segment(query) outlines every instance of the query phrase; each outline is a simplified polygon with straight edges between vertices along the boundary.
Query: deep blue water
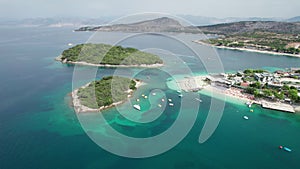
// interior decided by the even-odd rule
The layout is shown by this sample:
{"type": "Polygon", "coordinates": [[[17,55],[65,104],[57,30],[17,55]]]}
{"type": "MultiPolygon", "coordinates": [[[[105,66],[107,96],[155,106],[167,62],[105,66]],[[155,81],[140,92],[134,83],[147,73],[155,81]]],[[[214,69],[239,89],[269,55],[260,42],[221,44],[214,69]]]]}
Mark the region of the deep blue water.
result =
{"type": "MultiPolygon", "coordinates": [[[[211,138],[203,144],[198,143],[198,138],[208,112],[211,97],[201,96],[203,101],[200,107],[197,120],[191,131],[183,141],[168,152],[151,158],[139,159],[132,159],[120,157],[112,154],[97,146],[83,131],[73,110],[69,105],[70,99],[68,95],[72,89],[72,78],[74,66],[66,65],[53,61],[64,49],[68,48],[67,44],[71,42],[75,44],[87,42],[92,33],[88,32],[72,32],[72,28],[22,28],[0,27],[0,34],[0,88],[0,168],[9,169],[18,168],[92,168],[205,168],[209,169],[238,168],[292,168],[299,168],[300,145],[299,141],[300,119],[299,115],[288,114],[254,107],[254,113],[250,113],[247,106],[230,103],[226,104],[224,114],[217,129],[211,138]],[[278,145],[286,145],[294,150],[290,154],[278,149],[278,145]],[[248,115],[251,119],[246,122],[242,119],[242,115],[248,115]]],[[[299,67],[300,60],[297,58],[227,50],[217,50],[226,71],[233,71],[248,68],[265,68],[271,70],[278,68],[299,67]]],[[[176,117],[176,109],[169,108],[163,118],[146,126],[126,127],[119,125],[124,119],[115,114],[115,109],[106,110],[106,118],[111,121],[114,128],[126,134],[136,136],[140,135],[144,136],[153,135],[160,133],[167,129],[176,117]],[[145,134],[145,130],[150,132],[145,134]]],[[[164,48],[181,55],[193,55],[192,51],[186,51],[179,45],[161,37],[147,35],[126,41],[124,45],[136,47],[142,49],[149,46],[164,48]]],[[[194,72],[205,72],[204,68],[198,60],[192,57],[182,56],[183,60],[189,65],[194,72]]],[[[146,92],[152,88],[159,87],[172,97],[173,93],[166,86],[159,85],[146,87],[142,92],[146,92]]],[[[98,70],[97,77],[113,74],[114,69],[102,69],[98,70]]],[[[155,72],[151,74],[159,82],[164,82],[168,77],[155,72]]],[[[169,71],[180,73],[180,67],[171,67],[169,71]]],[[[106,33],[106,36],[118,36],[120,33],[106,33]]],[[[139,71],[136,69],[126,71],[131,72],[139,71]]],[[[146,78],[142,74],[140,78],[146,78]]],[[[177,102],[176,97],[173,102],[177,102]]]]}

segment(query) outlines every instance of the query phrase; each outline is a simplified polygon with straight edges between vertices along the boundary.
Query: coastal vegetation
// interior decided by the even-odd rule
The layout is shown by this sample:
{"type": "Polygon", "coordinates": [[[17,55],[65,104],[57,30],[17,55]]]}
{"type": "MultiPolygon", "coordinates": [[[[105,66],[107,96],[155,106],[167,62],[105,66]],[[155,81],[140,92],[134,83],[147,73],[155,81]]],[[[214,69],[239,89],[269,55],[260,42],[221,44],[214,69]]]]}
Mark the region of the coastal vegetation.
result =
{"type": "Polygon", "coordinates": [[[61,54],[60,60],[65,63],[70,63],[83,62],[95,64],[108,65],[140,65],[144,64],[145,65],[162,64],[163,62],[159,57],[153,54],[148,53],[140,51],[134,48],[125,48],[121,46],[113,46],[106,44],[93,44],[90,43],[86,44],[80,44],[63,51],[62,56],[61,54]]]}
{"type": "Polygon", "coordinates": [[[109,106],[117,102],[124,101],[132,91],[136,90],[136,82],[133,80],[124,77],[114,76],[107,76],[109,77],[104,77],[100,80],[97,80],[92,82],[87,86],[79,89],[77,94],[81,104],[85,106],[90,108],[97,109],[103,106],[109,106]]]}
{"type": "Polygon", "coordinates": [[[202,31],[207,34],[212,34],[219,35],[214,38],[202,41],[214,46],[236,48],[248,49],[280,53],[294,54],[299,55],[300,51],[300,23],[296,22],[293,23],[289,22],[282,22],[260,21],[242,21],[244,22],[239,22],[222,24],[197,27],[202,31]]]}
{"type": "Polygon", "coordinates": [[[240,48],[252,49],[269,51],[274,52],[292,54],[299,54],[300,52],[299,46],[300,44],[300,40],[297,35],[280,34],[263,32],[256,32],[252,33],[246,33],[234,35],[228,35],[224,37],[214,39],[210,39],[204,42],[217,46],[240,48]]]}

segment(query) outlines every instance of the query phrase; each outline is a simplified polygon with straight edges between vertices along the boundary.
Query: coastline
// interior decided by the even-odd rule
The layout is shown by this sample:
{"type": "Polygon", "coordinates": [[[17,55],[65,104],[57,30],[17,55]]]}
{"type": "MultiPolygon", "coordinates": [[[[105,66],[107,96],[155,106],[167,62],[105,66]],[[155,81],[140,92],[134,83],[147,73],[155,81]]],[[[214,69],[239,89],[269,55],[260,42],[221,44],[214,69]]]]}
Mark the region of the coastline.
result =
{"type": "Polygon", "coordinates": [[[283,112],[291,113],[295,113],[300,112],[300,106],[298,105],[291,105],[286,103],[280,102],[270,101],[266,99],[255,99],[253,95],[245,93],[240,89],[234,87],[228,88],[210,84],[205,83],[199,81],[203,81],[207,76],[196,76],[188,78],[182,79],[181,79],[179,84],[175,83],[171,84],[171,83],[167,84],[169,88],[175,90],[179,90],[175,87],[179,87],[181,90],[188,91],[193,91],[194,88],[195,90],[195,86],[191,84],[190,79],[193,78],[197,85],[198,84],[202,84],[201,88],[196,88],[199,89],[199,93],[205,95],[219,99],[223,100],[226,102],[232,102],[230,103],[245,105],[245,103],[251,103],[259,105],[263,108],[267,109],[271,109],[283,112]]]}
{"type": "Polygon", "coordinates": [[[249,49],[236,47],[232,47],[218,46],[206,43],[200,40],[195,40],[192,42],[197,43],[203,45],[210,46],[215,48],[222,49],[234,50],[250,52],[266,54],[276,55],[287,56],[296,57],[300,58],[300,54],[293,54],[283,53],[268,51],[253,49],[249,49]]]}
{"type": "Polygon", "coordinates": [[[226,89],[226,90],[218,88],[215,86],[208,85],[203,89],[199,91],[200,94],[215,98],[223,101],[226,103],[230,103],[243,106],[246,106],[246,103],[249,102],[254,102],[254,100],[250,99],[243,95],[239,94],[232,94],[237,92],[236,91],[232,91],[232,89],[226,89]],[[225,91],[228,90],[230,91],[225,91]]]}
{"type": "Polygon", "coordinates": [[[202,94],[217,98],[229,102],[241,104],[251,103],[259,105],[263,108],[265,109],[269,109],[288,113],[296,113],[300,112],[300,106],[287,104],[287,103],[269,101],[265,99],[254,99],[252,95],[240,92],[242,91],[240,90],[235,88],[223,89],[217,88],[219,87],[209,85],[199,92],[202,94]],[[223,95],[225,97],[217,96],[219,95],[223,95]],[[233,98],[231,99],[227,99],[228,97],[233,98]]]}
{"type": "MultiPolygon", "coordinates": [[[[79,88],[72,91],[71,96],[73,106],[76,113],[80,113],[97,112],[101,112],[99,111],[114,107],[118,105],[122,104],[127,101],[126,100],[112,103],[111,105],[105,106],[101,106],[100,108],[96,109],[90,108],[81,104],[80,99],[78,95],[78,92],[80,88],[84,88],[83,89],[87,87],[91,84],[91,82],[79,88]]],[[[144,83],[140,81],[134,80],[136,83],[135,88],[136,86],[136,90],[137,89],[143,85],[144,85],[144,83]]],[[[128,97],[129,99],[132,95],[134,91],[130,89],[127,91],[126,92],[128,93],[128,97]]]]}
{"type": "Polygon", "coordinates": [[[116,68],[156,68],[164,66],[164,64],[153,64],[149,65],[145,64],[137,65],[118,65],[102,64],[96,64],[84,62],[75,62],[63,60],[61,59],[61,55],[60,55],[54,59],[57,61],[59,61],[63,63],[64,64],[70,64],[77,65],[90,66],[99,67],[116,68]]]}

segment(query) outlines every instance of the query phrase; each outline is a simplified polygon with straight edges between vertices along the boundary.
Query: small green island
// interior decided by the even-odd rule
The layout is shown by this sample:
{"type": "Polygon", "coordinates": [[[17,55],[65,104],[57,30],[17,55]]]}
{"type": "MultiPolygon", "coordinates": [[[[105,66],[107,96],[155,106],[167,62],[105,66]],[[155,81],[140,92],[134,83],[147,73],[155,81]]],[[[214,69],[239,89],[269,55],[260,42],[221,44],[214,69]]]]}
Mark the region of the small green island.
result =
{"type": "Polygon", "coordinates": [[[82,112],[93,112],[98,111],[115,106],[124,102],[128,98],[132,95],[133,91],[134,91],[141,85],[140,81],[136,79],[132,80],[128,78],[116,76],[107,76],[109,77],[104,77],[100,80],[93,81],[82,87],[73,91],[72,94],[73,100],[73,104],[77,113],[82,112]]]}
{"type": "Polygon", "coordinates": [[[60,61],[63,63],[75,64],[79,64],[93,66],[117,67],[158,67],[163,65],[162,59],[158,56],[150,53],[144,52],[134,48],[125,48],[121,46],[114,46],[106,44],[93,44],[89,43],[87,44],[80,44],[63,51],[62,53],[56,60],[60,61]]]}

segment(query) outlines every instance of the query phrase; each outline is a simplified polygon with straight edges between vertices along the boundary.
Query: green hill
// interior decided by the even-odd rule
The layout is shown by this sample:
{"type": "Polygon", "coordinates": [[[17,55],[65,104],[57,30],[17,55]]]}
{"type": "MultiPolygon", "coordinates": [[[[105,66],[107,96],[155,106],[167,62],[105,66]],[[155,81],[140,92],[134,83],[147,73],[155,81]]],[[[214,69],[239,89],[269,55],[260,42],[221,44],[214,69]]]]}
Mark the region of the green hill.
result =
{"type": "Polygon", "coordinates": [[[91,82],[87,87],[79,89],[77,94],[80,100],[81,104],[90,108],[92,108],[96,109],[103,106],[108,106],[112,104],[120,101],[124,101],[128,96],[128,91],[131,90],[135,90],[136,88],[136,82],[133,80],[127,78],[115,76],[114,77],[110,76],[108,77],[104,77],[103,79],[91,82]]]}
{"type": "Polygon", "coordinates": [[[217,46],[238,48],[249,49],[253,49],[261,51],[265,51],[281,53],[299,55],[300,51],[300,22],[294,22],[293,23],[287,22],[261,21],[245,21],[241,22],[229,23],[214,25],[197,27],[202,31],[207,34],[215,34],[220,35],[216,38],[212,38],[203,42],[217,46]]]}
{"type": "Polygon", "coordinates": [[[65,63],[84,62],[88,63],[106,65],[104,64],[113,65],[139,65],[143,64],[147,65],[158,64],[162,64],[163,62],[159,57],[153,54],[148,53],[140,51],[134,48],[125,48],[121,46],[113,46],[106,44],[92,44],[83,44],[77,45],[64,51],[61,56],[60,60],[65,63]]]}

